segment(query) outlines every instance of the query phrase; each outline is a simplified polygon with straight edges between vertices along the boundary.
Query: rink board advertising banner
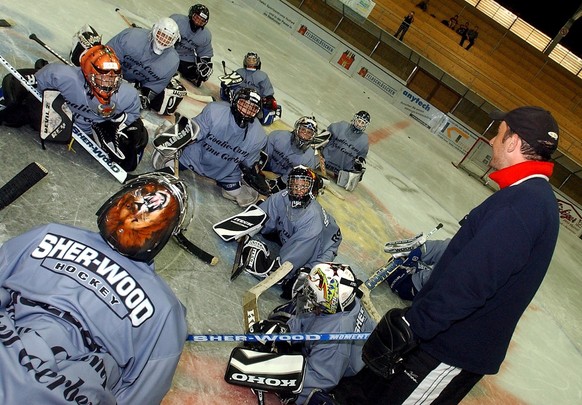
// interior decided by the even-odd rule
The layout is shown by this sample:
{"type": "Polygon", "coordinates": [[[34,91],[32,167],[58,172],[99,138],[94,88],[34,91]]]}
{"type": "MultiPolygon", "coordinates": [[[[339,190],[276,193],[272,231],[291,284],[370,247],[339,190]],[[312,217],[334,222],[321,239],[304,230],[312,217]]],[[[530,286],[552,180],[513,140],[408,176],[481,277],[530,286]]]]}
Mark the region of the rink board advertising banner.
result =
{"type": "Polygon", "coordinates": [[[247,0],[247,2],[260,12],[264,16],[276,24],[281,28],[287,31],[292,32],[300,19],[302,19],[301,15],[286,5],[279,1],[259,0],[247,0]]]}
{"type": "Polygon", "coordinates": [[[435,134],[450,145],[455,149],[464,155],[466,154],[479,137],[477,133],[469,128],[459,121],[448,115],[445,115],[441,123],[435,129],[435,134]]]}

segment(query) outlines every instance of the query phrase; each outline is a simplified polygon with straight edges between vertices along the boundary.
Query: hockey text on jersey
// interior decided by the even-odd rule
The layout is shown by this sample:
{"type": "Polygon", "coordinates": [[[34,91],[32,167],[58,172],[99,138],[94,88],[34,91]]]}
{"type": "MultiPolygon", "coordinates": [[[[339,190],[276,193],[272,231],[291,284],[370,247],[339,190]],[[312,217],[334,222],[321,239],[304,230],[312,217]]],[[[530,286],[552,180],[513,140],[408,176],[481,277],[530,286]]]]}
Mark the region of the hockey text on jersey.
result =
{"type": "Polygon", "coordinates": [[[155,310],[150,299],[137,281],[123,268],[104,254],[75,240],[63,236],[47,233],[31,254],[32,258],[43,260],[42,267],[59,274],[67,276],[95,294],[105,303],[121,318],[128,317],[134,327],[138,327],[153,315],[155,310]]]}

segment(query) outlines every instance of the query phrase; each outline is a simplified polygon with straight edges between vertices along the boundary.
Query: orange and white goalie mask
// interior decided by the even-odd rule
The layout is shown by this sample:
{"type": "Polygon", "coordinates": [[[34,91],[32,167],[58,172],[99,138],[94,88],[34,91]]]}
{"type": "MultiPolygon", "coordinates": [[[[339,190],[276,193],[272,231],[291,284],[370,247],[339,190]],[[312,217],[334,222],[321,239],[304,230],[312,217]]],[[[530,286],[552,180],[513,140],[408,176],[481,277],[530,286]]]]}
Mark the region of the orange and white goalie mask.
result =
{"type": "Polygon", "coordinates": [[[104,240],[114,249],[123,255],[137,261],[151,262],[171,237],[184,230],[190,219],[188,204],[188,194],[186,185],[175,177],[171,175],[162,173],[150,173],[140,176],[128,183],[102,206],[97,213],[99,231],[104,240]]]}

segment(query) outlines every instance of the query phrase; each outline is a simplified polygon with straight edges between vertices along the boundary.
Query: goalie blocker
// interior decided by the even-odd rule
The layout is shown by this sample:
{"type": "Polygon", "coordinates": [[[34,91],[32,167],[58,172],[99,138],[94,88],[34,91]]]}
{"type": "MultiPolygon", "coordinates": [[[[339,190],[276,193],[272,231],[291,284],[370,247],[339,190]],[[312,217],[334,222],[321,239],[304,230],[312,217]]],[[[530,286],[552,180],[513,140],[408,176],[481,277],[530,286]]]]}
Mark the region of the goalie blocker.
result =
{"type": "Polygon", "coordinates": [[[302,354],[282,354],[267,352],[261,352],[241,347],[237,347],[232,350],[224,378],[227,383],[250,388],[256,390],[273,392],[279,394],[295,395],[301,392],[303,388],[303,382],[305,370],[305,360],[302,354]]]}

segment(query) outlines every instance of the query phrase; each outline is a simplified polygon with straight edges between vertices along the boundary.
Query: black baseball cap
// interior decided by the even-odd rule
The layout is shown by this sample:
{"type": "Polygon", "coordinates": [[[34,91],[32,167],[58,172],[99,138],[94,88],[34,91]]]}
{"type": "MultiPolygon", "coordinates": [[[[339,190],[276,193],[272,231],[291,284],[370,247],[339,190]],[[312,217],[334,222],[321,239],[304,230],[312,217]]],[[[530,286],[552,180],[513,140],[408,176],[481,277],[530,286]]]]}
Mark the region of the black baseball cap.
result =
{"type": "Polygon", "coordinates": [[[533,148],[542,157],[549,158],[553,152],[557,149],[559,137],[559,128],[556,121],[550,112],[540,107],[534,106],[525,106],[514,109],[508,112],[494,111],[489,114],[490,119],[505,121],[507,125],[533,148]]]}

